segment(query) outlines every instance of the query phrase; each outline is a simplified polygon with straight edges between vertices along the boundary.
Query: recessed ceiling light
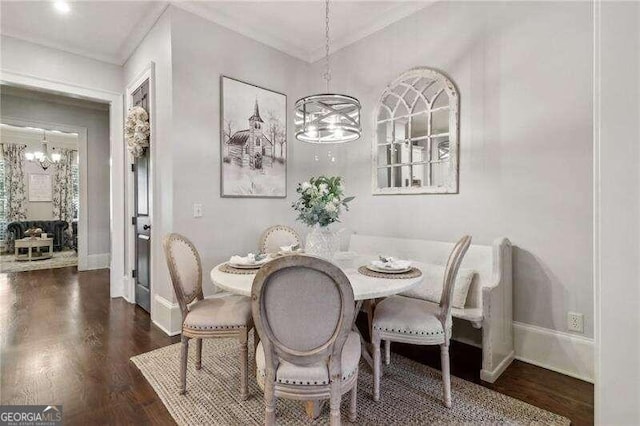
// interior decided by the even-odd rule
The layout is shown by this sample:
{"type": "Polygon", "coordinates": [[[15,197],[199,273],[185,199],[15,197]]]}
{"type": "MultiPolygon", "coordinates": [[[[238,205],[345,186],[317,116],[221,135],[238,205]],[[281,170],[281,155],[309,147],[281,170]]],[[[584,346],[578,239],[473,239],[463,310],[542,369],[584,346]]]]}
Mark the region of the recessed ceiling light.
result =
{"type": "Polygon", "coordinates": [[[64,1],[55,1],[54,4],[55,9],[59,12],[63,14],[66,14],[70,12],[70,6],[68,2],[64,1]]]}

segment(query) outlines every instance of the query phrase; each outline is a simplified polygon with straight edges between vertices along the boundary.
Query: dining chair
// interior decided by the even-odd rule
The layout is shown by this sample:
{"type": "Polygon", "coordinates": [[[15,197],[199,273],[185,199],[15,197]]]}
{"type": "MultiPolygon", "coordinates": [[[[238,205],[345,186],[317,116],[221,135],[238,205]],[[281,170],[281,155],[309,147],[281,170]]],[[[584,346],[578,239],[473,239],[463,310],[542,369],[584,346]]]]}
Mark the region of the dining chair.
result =
{"type": "Polygon", "coordinates": [[[451,303],[456,276],[463,258],[471,243],[471,236],[464,236],[455,245],[449,257],[445,271],[442,294],[439,305],[435,305],[427,301],[398,295],[387,298],[376,305],[373,317],[372,334],[374,374],[374,401],[380,401],[380,387],[381,365],[380,347],[381,339],[385,341],[386,362],[389,360],[388,346],[392,341],[419,345],[439,345],[441,349],[441,365],[443,384],[444,405],[451,408],[451,389],[450,380],[449,345],[452,324],[451,309],[451,303]]]}
{"type": "Polygon", "coordinates": [[[181,385],[179,394],[184,394],[186,390],[186,381],[189,339],[196,339],[196,369],[200,371],[202,364],[202,338],[227,338],[234,337],[239,340],[240,352],[240,395],[243,400],[247,399],[248,393],[247,379],[248,373],[248,334],[253,326],[250,297],[231,295],[218,298],[204,299],[202,288],[202,268],[199,253],[193,244],[185,237],[174,232],[165,236],[163,243],[164,251],[176,297],[178,301],[182,315],[181,385]]]}
{"type": "Polygon", "coordinates": [[[330,425],[340,425],[340,407],[342,395],[351,391],[349,421],[355,421],[356,410],[358,367],[361,351],[359,334],[352,331],[355,311],[353,290],[347,277],[338,267],[327,261],[313,256],[297,254],[274,259],[262,267],[255,277],[252,287],[252,310],[256,329],[261,339],[256,354],[258,384],[263,388],[265,401],[265,425],[275,425],[276,397],[308,401],[330,400],[330,425]]]}
{"type": "Polygon", "coordinates": [[[261,235],[259,242],[259,249],[260,253],[276,253],[280,251],[280,247],[285,246],[289,246],[297,244],[300,245],[301,241],[300,237],[296,231],[292,228],[284,225],[276,225],[268,228],[261,235]]]}

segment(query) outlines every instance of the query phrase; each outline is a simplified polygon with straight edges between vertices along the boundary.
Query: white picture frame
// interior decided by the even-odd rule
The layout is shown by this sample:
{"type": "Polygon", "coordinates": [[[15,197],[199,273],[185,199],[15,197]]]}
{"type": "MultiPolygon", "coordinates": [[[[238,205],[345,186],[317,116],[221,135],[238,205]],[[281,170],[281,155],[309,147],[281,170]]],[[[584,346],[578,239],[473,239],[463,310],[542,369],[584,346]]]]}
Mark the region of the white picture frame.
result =
{"type": "Polygon", "coordinates": [[[28,192],[29,202],[52,202],[52,184],[51,175],[45,174],[31,173],[29,176],[29,185],[28,192]]]}

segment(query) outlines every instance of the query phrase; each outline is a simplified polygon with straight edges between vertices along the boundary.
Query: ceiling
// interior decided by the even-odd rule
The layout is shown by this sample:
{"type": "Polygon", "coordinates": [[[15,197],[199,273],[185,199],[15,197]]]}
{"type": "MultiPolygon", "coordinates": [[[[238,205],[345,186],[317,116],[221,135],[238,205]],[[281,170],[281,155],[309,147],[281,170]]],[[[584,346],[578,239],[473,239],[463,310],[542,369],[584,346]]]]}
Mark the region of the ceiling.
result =
{"type": "Polygon", "coordinates": [[[62,14],[55,9],[53,1],[1,1],[0,6],[0,33],[9,36],[119,65],[123,64],[166,8],[168,2],[140,1],[84,1],[70,2],[70,13],[62,14]]]}
{"type": "MultiPolygon", "coordinates": [[[[298,58],[312,63],[325,55],[325,2],[320,0],[298,1],[186,1],[174,2],[175,5],[298,58]]],[[[330,22],[331,52],[336,51],[377,31],[423,8],[432,2],[427,0],[401,1],[373,1],[333,0],[330,4],[330,22]]]]}
{"type": "Polygon", "coordinates": [[[22,127],[9,125],[2,123],[0,126],[0,142],[20,144],[27,144],[27,150],[40,150],[45,132],[47,141],[49,147],[64,147],[74,149],[78,149],[78,135],[75,133],[67,133],[55,130],[46,130],[41,128],[31,127],[22,127]]]}
{"type": "MultiPolygon", "coordinates": [[[[170,3],[163,1],[83,1],[70,2],[71,9],[68,14],[61,14],[55,9],[52,1],[1,1],[0,6],[0,33],[9,36],[119,65],[123,64],[170,3]]],[[[178,7],[203,17],[305,61],[314,62],[324,56],[324,1],[306,0],[302,1],[175,1],[171,3],[178,7]]],[[[403,18],[430,4],[432,0],[400,1],[369,1],[333,0],[330,5],[332,52],[338,50],[403,18]]]]}

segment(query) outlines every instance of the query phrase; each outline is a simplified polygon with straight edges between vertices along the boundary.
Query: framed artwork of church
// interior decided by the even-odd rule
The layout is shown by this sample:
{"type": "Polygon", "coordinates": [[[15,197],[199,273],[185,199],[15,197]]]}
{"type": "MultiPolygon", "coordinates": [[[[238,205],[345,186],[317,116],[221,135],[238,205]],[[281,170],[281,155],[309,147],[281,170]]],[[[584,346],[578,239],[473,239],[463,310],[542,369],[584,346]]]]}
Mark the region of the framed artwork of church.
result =
{"type": "Polygon", "coordinates": [[[228,77],[221,75],[221,197],[265,197],[282,198],[286,197],[287,143],[287,106],[286,95],[228,77]]]}

